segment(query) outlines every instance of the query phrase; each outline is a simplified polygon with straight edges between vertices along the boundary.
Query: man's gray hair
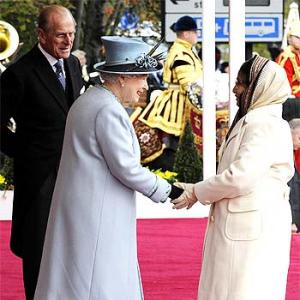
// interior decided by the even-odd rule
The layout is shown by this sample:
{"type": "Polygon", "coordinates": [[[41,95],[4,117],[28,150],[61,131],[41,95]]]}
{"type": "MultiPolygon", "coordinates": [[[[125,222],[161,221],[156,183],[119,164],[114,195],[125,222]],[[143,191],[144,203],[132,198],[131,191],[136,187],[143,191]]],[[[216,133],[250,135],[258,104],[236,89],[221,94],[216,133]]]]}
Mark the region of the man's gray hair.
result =
{"type": "Polygon", "coordinates": [[[41,11],[38,18],[38,28],[45,30],[43,31],[47,31],[51,30],[50,25],[50,17],[55,14],[57,14],[61,16],[61,18],[64,18],[66,14],[69,14],[72,19],[76,27],[76,22],[72,14],[69,9],[63,6],[59,5],[47,5],[49,6],[45,6],[41,11]]]}
{"type": "Polygon", "coordinates": [[[291,120],[290,119],[289,124],[290,128],[293,129],[300,128],[300,118],[295,118],[291,120]]]}

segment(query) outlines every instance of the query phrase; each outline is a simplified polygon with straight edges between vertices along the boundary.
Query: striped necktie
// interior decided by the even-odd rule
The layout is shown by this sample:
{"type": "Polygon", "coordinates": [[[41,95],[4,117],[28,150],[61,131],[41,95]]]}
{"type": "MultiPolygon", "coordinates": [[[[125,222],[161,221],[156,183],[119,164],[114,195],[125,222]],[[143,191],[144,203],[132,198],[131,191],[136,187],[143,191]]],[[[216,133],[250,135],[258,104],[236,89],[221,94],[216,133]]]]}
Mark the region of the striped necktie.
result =
{"type": "Polygon", "coordinates": [[[60,60],[59,60],[54,64],[55,68],[55,71],[56,75],[62,86],[65,91],[66,84],[66,82],[63,72],[62,65],[60,60]]]}

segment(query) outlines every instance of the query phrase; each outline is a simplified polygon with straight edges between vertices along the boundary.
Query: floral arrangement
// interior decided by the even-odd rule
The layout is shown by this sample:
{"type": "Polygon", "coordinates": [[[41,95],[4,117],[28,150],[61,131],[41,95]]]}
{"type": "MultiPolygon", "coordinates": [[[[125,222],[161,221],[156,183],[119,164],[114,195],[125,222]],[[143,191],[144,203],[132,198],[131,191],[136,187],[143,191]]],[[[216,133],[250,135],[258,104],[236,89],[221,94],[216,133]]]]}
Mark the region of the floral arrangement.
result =
{"type": "Polygon", "coordinates": [[[9,190],[13,190],[14,186],[13,185],[13,163],[12,159],[8,157],[1,153],[0,154],[0,166],[1,164],[0,173],[0,190],[5,190],[3,191],[9,190]]]}
{"type": "Polygon", "coordinates": [[[13,189],[12,185],[9,184],[9,183],[4,176],[0,174],[0,191],[4,191],[13,189]]]}
{"type": "Polygon", "coordinates": [[[0,174],[0,190],[4,190],[5,188],[5,184],[6,186],[5,181],[5,177],[0,174]]]}
{"type": "Polygon", "coordinates": [[[151,170],[153,173],[162,178],[166,180],[171,184],[177,181],[176,177],[177,175],[177,173],[166,170],[167,171],[163,171],[160,169],[156,169],[158,170],[151,170]]]}

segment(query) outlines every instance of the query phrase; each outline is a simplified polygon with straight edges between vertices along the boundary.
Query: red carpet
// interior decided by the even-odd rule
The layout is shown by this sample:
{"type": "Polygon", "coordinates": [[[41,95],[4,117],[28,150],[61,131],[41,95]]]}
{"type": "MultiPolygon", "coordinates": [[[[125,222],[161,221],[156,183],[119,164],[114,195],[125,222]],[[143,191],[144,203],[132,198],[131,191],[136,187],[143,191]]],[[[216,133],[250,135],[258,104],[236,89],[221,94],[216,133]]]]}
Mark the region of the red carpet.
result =
{"type": "MultiPolygon", "coordinates": [[[[201,252],[205,228],[207,219],[162,219],[138,220],[139,257],[145,296],[145,300],[197,300],[197,293],[198,279],[201,266],[201,252]]],[[[24,300],[24,298],[21,275],[21,261],[11,254],[8,247],[10,230],[10,221],[0,221],[0,300],[24,300]]],[[[286,300],[300,300],[300,235],[293,235],[291,254],[291,261],[288,279],[287,292],[286,300]]]]}

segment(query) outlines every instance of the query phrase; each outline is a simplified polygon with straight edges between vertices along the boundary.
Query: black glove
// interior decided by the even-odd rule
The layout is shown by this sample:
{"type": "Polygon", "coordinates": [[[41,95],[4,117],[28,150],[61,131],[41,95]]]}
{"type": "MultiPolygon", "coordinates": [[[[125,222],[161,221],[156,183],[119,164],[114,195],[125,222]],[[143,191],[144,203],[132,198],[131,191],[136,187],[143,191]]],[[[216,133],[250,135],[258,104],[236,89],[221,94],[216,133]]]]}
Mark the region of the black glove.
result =
{"type": "Polygon", "coordinates": [[[171,185],[171,191],[168,197],[172,199],[172,200],[178,198],[184,191],[183,189],[178,187],[174,185],[171,185]]]}

